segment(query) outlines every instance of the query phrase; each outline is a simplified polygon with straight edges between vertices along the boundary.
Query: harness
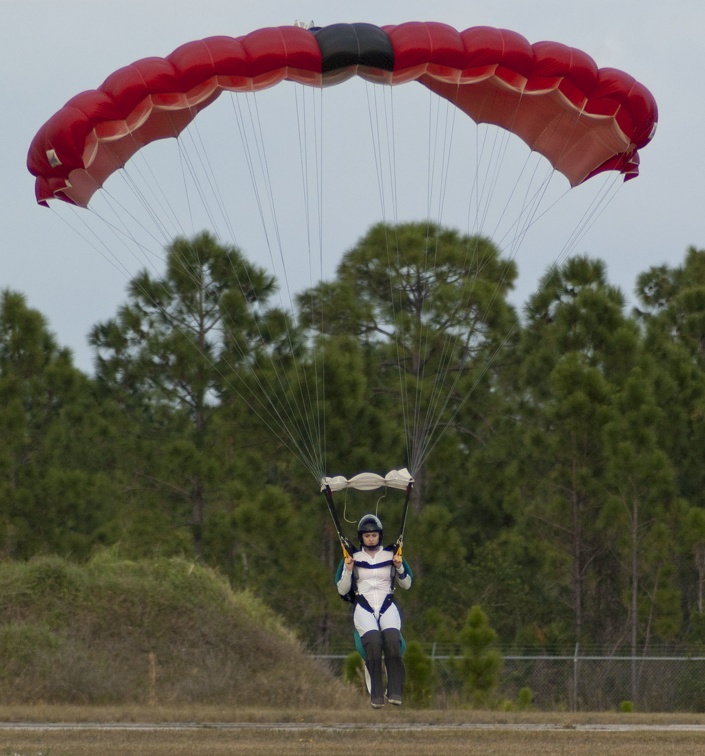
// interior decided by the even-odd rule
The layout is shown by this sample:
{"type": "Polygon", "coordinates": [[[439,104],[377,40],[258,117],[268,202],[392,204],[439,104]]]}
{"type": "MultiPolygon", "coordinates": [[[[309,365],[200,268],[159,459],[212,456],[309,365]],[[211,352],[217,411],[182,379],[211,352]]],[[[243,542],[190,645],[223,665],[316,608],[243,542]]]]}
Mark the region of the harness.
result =
{"type": "MultiPolygon", "coordinates": [[[[348,593],[340,597],[345,601],[360,606],[367,611],[374,614],[374,610],[365,597],[361,594],[357,592],[355,573],[353,568],[351,579],[351,587],[348,593]]],[[[395,580],[396,576],[396,568],[392,562],[389,567],[390,571],[390,591],[383,601],[379,611],[380,616],[390,607],[393,601],[394,593],[396,586],[395,580]]],[[[402,579],[408,575],[413,575],[409,566],[404,558],[402,558],[403,568],[402,579]]],[[[340,580],[344,566],[344,560],[341,560],[336,573],[335,583],[340,580]]],[[[361,566],[369,566],[368,563],[357,563],[361,566]]],[[[394,550],[394,546],[389,546],[388,550],[394,550]]]]}
{"type": "MultiPolygon", "coordinates": [[[[387,548],[395,555],[402,556],[404,571],[401,576],[412,575],[410,567],[402,555],[404,534],[405,527],[413,484],[413,480],[406,469],[402,471],[391,471],[385,479],[373,474],[364,473],[355,477],[375,480],[359,486],[363,490],[371,490],[385,484],[385,480],[395,488],[400,488],[399,484],[390,481],[399,479],[401,472],[405,473],[405,499],[402,512],[400,532],[394,544],[387,548]]],[[[352,483],[345,479],[322,478],[321,491],[324,495],[341,547],[344,559],[340,563],[335,577],[336,584],[340,580],[344,566],[344,560],[352,555],[356,550],[351,542],[343,533],[332,495],[332,484],[341,485],[341,481],[345,482],[344,488],[352,483]]],[[[350,589],[347,594],[340,596],[344,601],[360,606],[367,611],[374,613],[373,609],[365,597],[357,593],[355,576],[353,571],[350,589]]],[[[396,567],[390,562],[390,592],[385,598],[380,608],[380,616],[392,605],[395,586],[396,567]]]]}

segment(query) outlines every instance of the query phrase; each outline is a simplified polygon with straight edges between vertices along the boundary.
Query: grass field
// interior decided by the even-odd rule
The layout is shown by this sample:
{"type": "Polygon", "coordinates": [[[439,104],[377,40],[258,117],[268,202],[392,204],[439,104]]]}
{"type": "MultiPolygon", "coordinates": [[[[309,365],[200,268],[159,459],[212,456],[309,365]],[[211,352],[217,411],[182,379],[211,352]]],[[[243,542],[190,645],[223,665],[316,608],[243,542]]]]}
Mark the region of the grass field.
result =
{"type": "Polygon", "coordinates": [[[661,756],[705,753],[705,715],[580,714],[512,713],[465,711],[422,711],[387,709],[380,712],[364,711],[250,709],[235,711],[220,707],[126,708],[22,706],[0,708],[0,756],[87,756],[209,754],[315,754],[358,755],[362,749],[394,749],[408,756],[427,754],[483,756],[515,756],[531,754],[546,756],[661,756]]]}

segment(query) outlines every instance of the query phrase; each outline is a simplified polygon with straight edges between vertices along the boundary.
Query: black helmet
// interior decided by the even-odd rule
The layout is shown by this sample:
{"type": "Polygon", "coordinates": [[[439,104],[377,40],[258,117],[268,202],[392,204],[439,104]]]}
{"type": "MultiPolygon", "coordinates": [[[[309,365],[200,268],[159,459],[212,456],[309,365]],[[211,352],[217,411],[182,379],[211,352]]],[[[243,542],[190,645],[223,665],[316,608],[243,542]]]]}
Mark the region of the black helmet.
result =
{"type": "Polygon", "coordinates": [[[358,537],[361,545],[363,541],[363,533],[375,532],[379,533],[379,542],[381,545],[383,538],[383,527],[379,518],[373,514],[368,514],[363,516],[358,525],[358,537]]]}

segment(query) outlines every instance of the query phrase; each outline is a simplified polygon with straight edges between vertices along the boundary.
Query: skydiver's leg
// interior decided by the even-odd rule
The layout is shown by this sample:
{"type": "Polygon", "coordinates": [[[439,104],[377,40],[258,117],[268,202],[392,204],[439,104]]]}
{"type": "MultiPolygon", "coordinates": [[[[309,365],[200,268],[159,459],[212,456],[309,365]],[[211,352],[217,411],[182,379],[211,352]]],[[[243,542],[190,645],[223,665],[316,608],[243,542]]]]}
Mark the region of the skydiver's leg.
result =
{"type": "Polygon", "coordinates": [[[382,672],[382,636],[380,630],[370,630],[360,637],[365,653],[366,659],[365,664],[370,676],[371,684],[370,698],[373,707],[378,708],[384,705],[384,692],[382,672]]]}
{"type": "Polygon", "coordinates": [[[383,640],[384,656],[387,673],[387,698],[389,702],[397,705],[401,705],[405,681],[405,667],[403,662],[401,644],[401,639],[400,630],[393,628],[382,630],[383,640]]]}
{"type": "Polygon", "coordinates": [[[399,705],[401,704],[405,681],[405,668],[402,657],[401,636],[401,617],[397,606],[393,603],[380,615],[379,624],[383,637],[383,650],[387,675],[387,697],[390,702],[399,705]]]}

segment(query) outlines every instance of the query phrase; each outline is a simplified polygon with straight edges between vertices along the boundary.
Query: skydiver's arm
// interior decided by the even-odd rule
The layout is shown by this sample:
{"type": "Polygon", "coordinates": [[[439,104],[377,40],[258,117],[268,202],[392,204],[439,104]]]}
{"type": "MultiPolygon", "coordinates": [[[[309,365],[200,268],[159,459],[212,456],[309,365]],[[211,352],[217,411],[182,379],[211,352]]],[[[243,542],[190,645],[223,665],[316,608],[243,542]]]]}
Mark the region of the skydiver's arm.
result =
{"type": "Polygon", "coordinates": [[[393,561],[396,571],[395,579],[398,586],[404,589],[410,589],[413,579],[412,573],[405,559],[399,556],[395,556],[393,561]]]}
{"type": "Polygon", "coordinates": [[[338,571],[336,584],[338,592],[341,596],[345,596],[350,590],[352,584],[353,566],[353,561],[351,557],[349,557],[340,563],[338,571]]]}

